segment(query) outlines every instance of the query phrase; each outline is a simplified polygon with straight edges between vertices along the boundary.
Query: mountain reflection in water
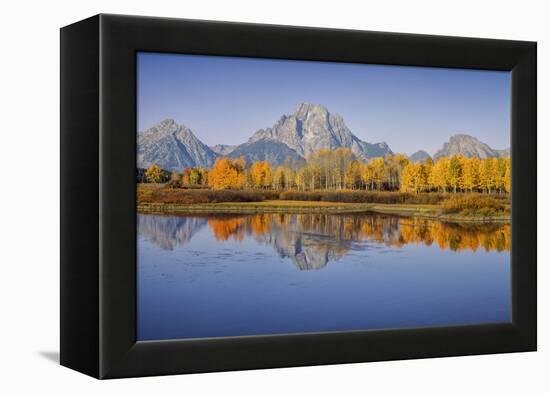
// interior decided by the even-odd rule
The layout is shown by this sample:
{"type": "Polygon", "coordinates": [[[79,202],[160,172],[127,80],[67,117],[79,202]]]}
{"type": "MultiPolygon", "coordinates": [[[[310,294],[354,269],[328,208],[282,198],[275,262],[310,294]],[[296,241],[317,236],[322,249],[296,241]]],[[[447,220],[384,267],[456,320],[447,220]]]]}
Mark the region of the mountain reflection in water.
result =
{"type": "Polygon", "coordinates": [[[324,268],[329,261],[337,261],[354,249],[365,249],[380,244],[390,248],[398,249],[410,244],[420,244],[459,252],[463,250],[501,252],[510,250],[510,224],[465,224],[449,223],[419,218],[409,218],[386,215],[362,213],[358,214],[309,214],[208,215],[189,214],[173,216],[138,214],[138,234],[164,250],[172,250],[189,242],[196,233],[207,225],[217,242],[234,241],[241,241],[246,237],[253,237],[258,243],[270,245],[275,249],[281,258],[290,258],[299,270],[312,270],[324,268]]]}

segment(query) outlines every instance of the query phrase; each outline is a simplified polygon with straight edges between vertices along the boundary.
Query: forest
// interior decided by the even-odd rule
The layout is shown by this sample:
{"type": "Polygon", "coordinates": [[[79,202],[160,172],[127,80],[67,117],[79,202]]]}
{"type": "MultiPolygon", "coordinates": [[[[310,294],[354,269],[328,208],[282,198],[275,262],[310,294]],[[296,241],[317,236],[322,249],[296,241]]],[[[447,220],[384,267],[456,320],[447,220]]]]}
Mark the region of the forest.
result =
{"type": "Polygon", "coordinates": [[[510,193],[511,158],[470,158],[460,155],[449,157],[443,157],[435,161],[429,158],[423,162],[409,162],[406,156],[401,154],[372,158],[367,162],[357,159],[348,148],[339,148],[335,150],[321,150],[309,155],[304,163],[287,159],[281,166],[273,167],[266,161],[258,161],[248,164],[243,157],[232,159],[223,157],[218,159],[211,169],[201,168],[185,168],[182,173],[174,171],[168,175],[166,171],[154,164],[145,171],[144,180],[150,183],[168,183],[171,187],[198,188],[209,188],[215,190],[247,190],[310,191],[324,190],[341,191],[349,190],[419,192],[451,192],[510,193]]]}

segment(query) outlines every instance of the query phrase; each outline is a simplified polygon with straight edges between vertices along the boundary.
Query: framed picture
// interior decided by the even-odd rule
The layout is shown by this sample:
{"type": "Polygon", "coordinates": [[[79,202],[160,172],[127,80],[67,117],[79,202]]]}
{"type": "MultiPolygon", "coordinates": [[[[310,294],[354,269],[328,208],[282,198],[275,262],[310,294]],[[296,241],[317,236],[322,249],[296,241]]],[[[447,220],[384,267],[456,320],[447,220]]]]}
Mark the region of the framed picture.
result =
{"type": "Polygon", "coordinates": [[[61,29],[61,364],[97,378],[107,378],[513,352],[536,350],[536,43],[528,42],[107,15],[99,15],[61,29]]]}

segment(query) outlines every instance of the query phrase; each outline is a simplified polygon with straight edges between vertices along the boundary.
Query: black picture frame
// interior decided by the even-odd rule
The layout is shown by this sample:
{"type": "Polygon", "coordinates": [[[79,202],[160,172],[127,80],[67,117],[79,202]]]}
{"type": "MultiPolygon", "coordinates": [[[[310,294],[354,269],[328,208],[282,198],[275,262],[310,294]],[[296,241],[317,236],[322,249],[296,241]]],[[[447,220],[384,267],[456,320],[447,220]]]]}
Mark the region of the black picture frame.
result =
{"type": "Polygon", "coordinates": [[[61,364],[97,378],[110,378],[343,363],[527,351],[535,351],[537,346],[536,249],[536,42],[529,42],[310,28],[111,15],[101,14],[61,29],[61,364]],[[503,70],[511,71],[512,229],[511,263],[512,281],[512,323],[500,324],[325,333],[136,342],[136,208],[135,185],[136,129],[136,51],[329,61],[337,62],[503,70]]]}

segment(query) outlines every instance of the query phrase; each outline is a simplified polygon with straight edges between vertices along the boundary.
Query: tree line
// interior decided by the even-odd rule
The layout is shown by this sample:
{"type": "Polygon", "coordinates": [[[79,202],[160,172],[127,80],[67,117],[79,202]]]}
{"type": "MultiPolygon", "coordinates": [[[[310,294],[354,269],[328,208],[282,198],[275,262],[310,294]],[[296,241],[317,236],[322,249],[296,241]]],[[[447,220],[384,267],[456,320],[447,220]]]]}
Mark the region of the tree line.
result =
{"type": "MultiPolygon", "coordinates": [[[[304,163],[288,159],[282,165],[273,167],[266,161],[256,161],[248,165],[244,157],[233,159],[223,157],[218,159],[211,169],[201,168],[186,168],[182,173],[172,172],[169,182],[174,185],[207,187],[218,190],[227,189],[257,189],[310,191],[315,190],[349,190],[423,192],[468,192],[501,193],[510,191],[511,163],[509,158],[490,158],[482,159],[457,155],[450,157],[443,157],[435,161],[429,158],[422,162],[410,162],[405,155],[399,154],[372,158],[367,162],[360,160],[347,148],[339,148],[334,150],[321,150],[309,155],[304,163]]],[[[145,173],[147,181],[156,183],[165,181],[162,168],[152,164],[145,173]]]]}

